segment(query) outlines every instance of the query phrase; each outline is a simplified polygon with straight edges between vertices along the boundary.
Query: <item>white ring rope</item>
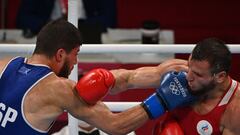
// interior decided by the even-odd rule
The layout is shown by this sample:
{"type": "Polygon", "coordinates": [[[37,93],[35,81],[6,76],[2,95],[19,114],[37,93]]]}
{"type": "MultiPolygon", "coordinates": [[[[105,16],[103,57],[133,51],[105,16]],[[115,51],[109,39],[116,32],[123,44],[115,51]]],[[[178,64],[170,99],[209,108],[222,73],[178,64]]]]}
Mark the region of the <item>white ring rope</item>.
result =
{"type": "MultiPolygon", "coordinates": [[[[191,52],[195,45],[191,44],[161,44],[157,45],[137,44],[132,45],[126,44],[97,44],[99,45],[93,44],[89,44],[87,45],[82,45],[80,51],[81,54],[109,53],[191,53],[191,52]]],[[[22,52],[29,54],[33,52],[35,45],[36,44],[0,44],[0,52],[11,53],[24,53],[22,52]]],[[[228,44],[229,50],[230,48],[231,53],[240,53],[240,45],[238,44],[228,44]]]]}
{"type": "Polygon", "coordinates": [[[111,111],[116,112],[120,112],[124,110],[126,110],[130,108],[140,104],[142,102],[104,102],[104,104],[106,104],[111,111]]]}

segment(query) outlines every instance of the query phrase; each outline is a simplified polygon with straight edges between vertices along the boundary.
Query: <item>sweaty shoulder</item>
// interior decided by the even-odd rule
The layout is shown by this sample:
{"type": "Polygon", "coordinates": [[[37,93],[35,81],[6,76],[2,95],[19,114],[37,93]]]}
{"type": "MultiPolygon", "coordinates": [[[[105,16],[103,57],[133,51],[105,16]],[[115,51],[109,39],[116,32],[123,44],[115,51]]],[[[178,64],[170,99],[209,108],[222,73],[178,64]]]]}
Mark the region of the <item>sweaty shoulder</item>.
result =
{"type": "Polygon", "coordinates": [[[75,88],[76,82],[73,81],[69,79],[56,76],[55,74],[52,74],[50,75],[43,80],[43,84],[42,85],[46,87],[50,88],[50,92],[52,89],[55,93],[62,92],[68,92],[66,91],[71,90],[75,88]]]}
{"type": "Polygon", "coordinates": [[[235,133],[240,134],[240,128],[239,130],[240,120],[239,122],[240,116],[240,105],[239,107],[240,101],[240,86],[238,86],[238,88],[235,94],[230,103],[227,107],[225,112],[222,118],[222,124],[225,129],[227,129],[227,131],[232,131],[230,132],[235,133]]]}
{"type": "Polygon", "coordinates": [[[71,99],[74,94],[74,93],[76,82],[69,79],[59,77],[54,74],[52,74],[50,75],[44,79],[40,81],[38,85],[37,84],[37,89],[40,89],[39,93],[43,93],[43,95],[52,95],[51,97],[55,102],[55,104],[58,104],[60,106],[64,105],[68,99],[71,99]]]}
{"type": "Polygon", "coordinates": [[[48,76],[37,83],[27,95],[25,98],[24,104],[25,108],[25,113],[27,117],[28,120],[34,125],[41,128],[44,127],[45,130],[47,128],[42,125],[42,126],[38,126],[40,122],[41,123],[44,123],[48,125],[47,127],[51,124],[53,120],[57,118],[65,109],[71,102],[73,96],[73,92],[75,84],[75,82],[68,79],[62,78],[60,78],[53,73],[48,76]]]}

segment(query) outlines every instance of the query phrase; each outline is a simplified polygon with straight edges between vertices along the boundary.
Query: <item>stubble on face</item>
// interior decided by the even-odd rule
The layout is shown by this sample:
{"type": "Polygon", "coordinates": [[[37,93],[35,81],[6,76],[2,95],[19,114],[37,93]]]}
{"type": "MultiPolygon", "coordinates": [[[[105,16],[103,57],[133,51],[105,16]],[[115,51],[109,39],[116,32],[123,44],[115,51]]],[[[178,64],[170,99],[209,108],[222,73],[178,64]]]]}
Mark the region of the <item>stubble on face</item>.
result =
{"type": "Polygon", "coordinates": [[[59,77],[69,78],[67,77],[70,75],[71,71],[69,64],[70,62],[66,59],[64,62],[64,63],[58,74],[59,77]]]}
{"type": "Polygon", "coordinates": [[[202,96],[206,95],[213,90],[216,86],[216,85],[214,81],[215,80],[212,80],[207,84],[202,85],[199,89],[194,90],[190,90],[190,93],[196,96],[202,96]]]}

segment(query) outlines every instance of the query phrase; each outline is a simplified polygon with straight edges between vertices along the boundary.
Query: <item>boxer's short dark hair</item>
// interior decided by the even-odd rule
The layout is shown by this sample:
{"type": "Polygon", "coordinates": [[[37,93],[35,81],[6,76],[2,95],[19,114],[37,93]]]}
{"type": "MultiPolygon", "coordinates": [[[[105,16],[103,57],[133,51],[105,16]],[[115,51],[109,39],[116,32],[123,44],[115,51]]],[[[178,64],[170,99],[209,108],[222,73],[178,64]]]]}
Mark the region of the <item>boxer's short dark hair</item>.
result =
{"type": "Polygon", "coordinates": [[[207,60],[211,67],[211,73],[213,74],[218,73],[222,71],[224,71],[227,73],[228,73],[231,67],[231,59],[232,59],[230,50],[228,48],[225,43],[221,40],[216,38],[207,38],[202,41],[198,42],[194,49],[193,50],[191,56],[192,54],[191,60],[196,60],[200,61],[207,60]]]}
{"type": "Polygon", "coordinates": [[[52,21],[42,28],[37,37],[36,47],[34,51],[34,54],[43,54],[49,57],[50,57],[54,56],[58,49],[63,49],[68,53],[73,49],[81,45],[82,45],[82,40],[81,35],[78,29],[72,24],[62,19],[57,20],[53,21],[52,21]]]}

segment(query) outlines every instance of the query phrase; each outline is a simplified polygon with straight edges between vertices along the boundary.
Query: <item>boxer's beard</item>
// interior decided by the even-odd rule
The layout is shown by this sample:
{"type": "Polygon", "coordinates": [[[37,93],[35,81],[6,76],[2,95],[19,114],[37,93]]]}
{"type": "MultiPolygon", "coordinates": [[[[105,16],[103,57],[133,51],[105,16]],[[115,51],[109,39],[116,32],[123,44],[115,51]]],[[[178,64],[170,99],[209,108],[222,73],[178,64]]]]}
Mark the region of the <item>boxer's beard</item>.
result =
{"type": "Polygon", "coordinates": [[[213,80],[208,84],[206,85],[201,86],[203,87],[195,91],[190,90],[192,91],[190,93],[196,96],[201,96],[205,95],[215,88],[216,86],[216,85],[213,80]]]}
{"type": "Polygon", "coordinates": [[[61,77],[68,78],[69,75],[71,71],[70,72],[69,61],[67,60],[66,59],[62,67],[59,72],[58,76],[61,77]]]}

